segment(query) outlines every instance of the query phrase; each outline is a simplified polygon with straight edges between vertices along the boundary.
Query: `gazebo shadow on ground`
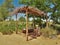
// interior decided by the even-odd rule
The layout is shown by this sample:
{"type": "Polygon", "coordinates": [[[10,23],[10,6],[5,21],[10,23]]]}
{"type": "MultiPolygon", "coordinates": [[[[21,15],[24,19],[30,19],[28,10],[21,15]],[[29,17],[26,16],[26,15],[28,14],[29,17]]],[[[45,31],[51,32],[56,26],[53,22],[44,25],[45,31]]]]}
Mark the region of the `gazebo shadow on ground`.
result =
{"type": "MultiPolygon", "coordinates": [[[[43,34],[40,32],[34,31],[34,29],[29,29],[28,32],[28,38],[29,36],[28,41],[30,40],[37,39],[37,37],[41,37],[39,36],[43,34]],[[37,33],[36,34],[36,32],[37,32],[37,33]]],[[[26,30],[22,30],[22,32],[25,36],[26,34],[26,30]]]]}

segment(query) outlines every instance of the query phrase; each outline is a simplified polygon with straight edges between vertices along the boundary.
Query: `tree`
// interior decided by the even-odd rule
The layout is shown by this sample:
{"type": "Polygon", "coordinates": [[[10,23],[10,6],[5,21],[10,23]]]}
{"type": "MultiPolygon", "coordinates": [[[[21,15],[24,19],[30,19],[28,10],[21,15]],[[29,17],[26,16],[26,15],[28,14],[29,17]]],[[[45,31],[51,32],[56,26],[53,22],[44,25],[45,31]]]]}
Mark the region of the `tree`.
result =
{"type": "Polygon", "coordinates": [[[5,1],[0,7],[0,17],[2,15],[3,20],[7,19],[7,18],[9,15],[9,13],[13,8],[14,7],[12,3],[13,0],[5,0],[5,1]]]}
{"type": "Polygon", "coordinates": [[[52,13],[51,18],[55,21],[53,22],[57,22],[57,21],[60,16],[60,1],[58,0],[50,0],[50,3],[55,6],[52,8],[52,13]]]}

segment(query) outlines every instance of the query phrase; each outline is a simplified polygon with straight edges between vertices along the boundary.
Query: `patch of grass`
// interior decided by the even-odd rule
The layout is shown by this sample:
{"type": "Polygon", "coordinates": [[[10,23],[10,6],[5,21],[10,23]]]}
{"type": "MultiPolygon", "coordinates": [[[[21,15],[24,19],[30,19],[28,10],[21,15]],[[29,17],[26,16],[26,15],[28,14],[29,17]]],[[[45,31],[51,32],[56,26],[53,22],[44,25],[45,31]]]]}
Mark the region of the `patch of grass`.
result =
{"type": "Polygon", "coordinates": [[[44,28],[46,29],[41,29],[41,31],[44,37],[49,37],[53,35],[57,35],[57,31],[53,29],[49,28],[44,28]]]}

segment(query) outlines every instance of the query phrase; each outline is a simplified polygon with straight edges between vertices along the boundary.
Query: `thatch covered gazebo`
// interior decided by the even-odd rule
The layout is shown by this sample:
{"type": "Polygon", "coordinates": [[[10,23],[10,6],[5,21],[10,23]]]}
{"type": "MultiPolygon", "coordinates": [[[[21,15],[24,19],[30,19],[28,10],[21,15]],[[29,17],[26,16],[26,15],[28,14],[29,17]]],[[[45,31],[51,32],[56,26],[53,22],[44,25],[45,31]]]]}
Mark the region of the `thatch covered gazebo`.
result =
{"type": "Polygon", "coordinates": [[[35,16],[42,16],[47,14],[43,12],[45,11],[43,11],[39,10],[39,9],[28,6],[22,6],[24,7],[16,8],[12,13],[11,11],[10,15],[14,15],[15,13],[17,19],[17,14],[20,13],[25,13],[26,15],[26,40],[28,40],[28,14],[31,14],[35,16]]]}

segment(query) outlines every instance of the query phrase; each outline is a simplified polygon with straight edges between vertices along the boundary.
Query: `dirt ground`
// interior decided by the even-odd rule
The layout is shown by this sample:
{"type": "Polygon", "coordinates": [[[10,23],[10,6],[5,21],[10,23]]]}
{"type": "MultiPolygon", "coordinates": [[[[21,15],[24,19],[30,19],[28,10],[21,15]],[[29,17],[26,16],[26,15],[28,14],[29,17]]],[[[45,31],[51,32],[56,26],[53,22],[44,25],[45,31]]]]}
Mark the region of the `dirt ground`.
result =
{"type": "Polygon", "coordinates": [[[0,32],[0,45],[60,45],[60,38],[52,39],[50,39],[46,38],[46,39],[43,37],[42,36],[38,37],[36,38],[38,39],[34,39],[32,40],[26,41],[26,37],[19,34],[6,35],[2,35],[0,32]]]}

